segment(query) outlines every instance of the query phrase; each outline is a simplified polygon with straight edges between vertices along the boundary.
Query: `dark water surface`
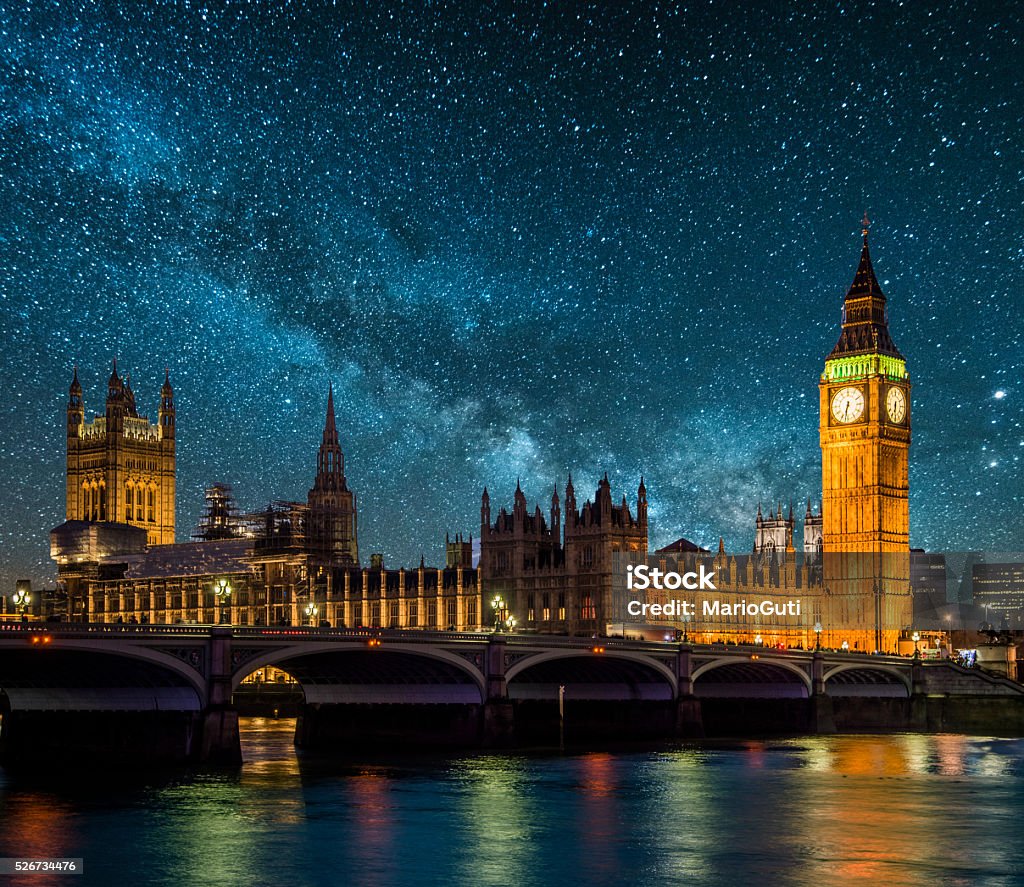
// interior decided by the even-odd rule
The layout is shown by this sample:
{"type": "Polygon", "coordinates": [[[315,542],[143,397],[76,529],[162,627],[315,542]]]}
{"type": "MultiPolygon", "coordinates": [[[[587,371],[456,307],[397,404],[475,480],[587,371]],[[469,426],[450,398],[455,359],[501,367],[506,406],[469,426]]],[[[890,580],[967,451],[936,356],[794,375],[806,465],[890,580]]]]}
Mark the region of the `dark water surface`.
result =
{"type": "Polygon", "coordinates": [[[492,885],[579,884],[800,885],[861,884],[1024,885],[1024,740],[939,735],[849,736],[711,743],[654,751],[552,755],[486,754],[425,758],[323,760],[296,754],[291,744],[294,721],[244,720],[243,749],[247,763],[235,771],[174,771],[161,776],[97,773],[85,781],[8,773],[0,775],[0,845],[4,856],[84,857],[84,876],[27,876],[11,883],[82,885],[176,884],[249,885],[361,884],[492,885]]]}

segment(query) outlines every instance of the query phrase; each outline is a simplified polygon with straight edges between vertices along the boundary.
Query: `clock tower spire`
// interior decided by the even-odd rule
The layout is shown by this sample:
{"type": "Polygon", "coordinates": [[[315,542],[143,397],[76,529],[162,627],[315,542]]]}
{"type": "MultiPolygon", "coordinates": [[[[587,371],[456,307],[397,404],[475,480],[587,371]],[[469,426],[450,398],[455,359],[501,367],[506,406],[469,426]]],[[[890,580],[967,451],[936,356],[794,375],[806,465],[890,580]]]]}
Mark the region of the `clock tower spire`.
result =
{"type": "Polygon", "coordinates": [[[873,269],[868,246],[869,221],[866,213],[862,223],[863,245],[859,264],[853,281],[845,297],[842,312],[842,330],[838,341],[828,357],[829,361],[847,356],[865,353],[875,353],[888,356],[902,362],[903,358],[889,334],[886,298],[879,285],[873,269]]]}
{"type": "Polygon", "coordinates": [[[822,453],[824,582],[826,593],[822,620],[828,646],[840,646],[845,639],[857,650],[894,652],[900,632],[910,626],[912,611],[909,584],[909,505],[910,383],[904,359],[889,333],[886,298],[875,276],[868,247],[868,218],[864,216],[862,257],[844,301],[840,337],[826,359],[820,381],[819,428],[822,453]]]}

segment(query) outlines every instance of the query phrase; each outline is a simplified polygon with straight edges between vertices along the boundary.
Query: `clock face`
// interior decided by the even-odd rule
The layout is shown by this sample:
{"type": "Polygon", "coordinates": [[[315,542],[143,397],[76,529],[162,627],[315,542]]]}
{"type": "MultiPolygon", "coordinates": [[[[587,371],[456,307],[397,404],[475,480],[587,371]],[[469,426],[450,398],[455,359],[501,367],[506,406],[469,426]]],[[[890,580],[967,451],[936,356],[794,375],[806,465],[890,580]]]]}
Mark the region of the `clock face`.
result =
{"type": "Polygon", "coordinates": [[[847,387],[840,390],[833,396],[831,404],[831,412],[836,421],[843,424],[854,422],[862,416],[865,404],[863,391],[855,387],[847,387]]]}
{"type": "Polygon", "coordinates": [[[906,415],[906,398],[903,390],[897,387],[893,387],[888,390],[886,401],[886,407],[888,415],[891,421],[895,423],[901,423],[904,419],[906,415]]]}

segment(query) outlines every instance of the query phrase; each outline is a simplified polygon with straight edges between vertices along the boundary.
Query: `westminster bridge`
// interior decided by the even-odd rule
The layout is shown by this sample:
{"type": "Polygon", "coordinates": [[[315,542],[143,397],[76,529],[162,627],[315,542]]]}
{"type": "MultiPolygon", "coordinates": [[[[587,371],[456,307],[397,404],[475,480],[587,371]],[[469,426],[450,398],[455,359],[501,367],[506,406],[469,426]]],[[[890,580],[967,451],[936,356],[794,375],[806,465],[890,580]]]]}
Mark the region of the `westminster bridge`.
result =
{"type": "Polygon", "coordinates": [[[236,700],[242,679],[270,665],[292,675],[303,692],[295,742],[309,747],[394,741],[417,744],[550,745],[563,736],[580,743],[593,738],[642,738],[776,732],[794,733],[873,729],[1024,734],[1024,685],[949,662],[857,653],[520,634],[204,625],[133,625],[54,623],[0,623],[0,750],[7,759],[47,757],[51,760],[103,752],[163,759],[240,760],[236,700]]]}

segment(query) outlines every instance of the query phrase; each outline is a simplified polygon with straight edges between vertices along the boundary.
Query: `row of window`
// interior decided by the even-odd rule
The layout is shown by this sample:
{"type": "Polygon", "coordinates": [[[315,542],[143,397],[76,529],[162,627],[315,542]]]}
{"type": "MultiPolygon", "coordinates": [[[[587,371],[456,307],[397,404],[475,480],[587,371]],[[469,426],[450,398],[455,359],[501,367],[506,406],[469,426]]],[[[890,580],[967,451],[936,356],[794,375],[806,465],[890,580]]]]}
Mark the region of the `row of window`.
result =
{"type": "MultiPolygon", "coordinates": [[[[494,575],[504,575],[509,573],[511,560],[509,553],[505,551],[500,551],[496,554],[494,570],[494,575]]],[[[594,548],[593,544],[587,544],[581,549],[579,559],[579,567],[592,567],[594,563],[594,548]]],[[[536,570],[537,565],[536,557],[524,556],[523,569],[528,572],[536,570]]],[[[618,550],[618,545],[613,545],[612,550],[618,550]]]]}
{"type": "MultiPolygon", "coordinates": [[[[213,614],[220,608],[217,604],[202,606],[201,596],[196,593],[183,594],[171,594],[169,605],[165,606],[164,596],[154,595],[152,601],[148,595],[140,595],[135,604],[129,603],[122,610],[126,613],[153,610],[159,612],[185,612],[183,618],[197,618],[204,613],[213,614]]],[[[408,604],[405,627],[441,628],[460,625],[456,599],[448,599],[442,611],[445,621],[439,621],[439,609],[436,601],[427,601],[421,627],[418,604],[413,601],[408,604]]],[[[386,602],[386,610],[382,611],[381,602],[373,602],[364,614],[361,601],[352,604],[352,620],[354,625],[368,625],[374,627],[385,627],[382,617],[386,615],[388,628],[402,625],[398,600],[386,602]]],[[[119,599],[112,597],[107,601],[100,594],[93,599],[93,613],[122,613],[119,599]]],[[[244,623],[246,614],[240,611],[249,607],[249,594],[241,593],[231,602],[239,619],[244,623]]],[[[468,598],[465,609],[465,624],[476,625],[478,613],[476,598],[468,598]]],[[[275,601],[271,606],[275,614],[275,620],[290,612],[290,607],[275,601]]],[[[258,593],[253,595],[256,607],[267,606],[267,595],[258,593]]]]}
{"type": "Polygon", "coordinates": [[[129,459],[124,462],[126,469],[140,471],[150,471],[155,472],[157,469],[157,464],[155,460],[149,460],[129,459]]]}
{"type": "Polygon", "coordinates": [[[155,488],[151,487],[147,489],[143,488],[136,489],[129,482],[125,489],[125,515],[127,520],[143,521],[145,516],[145,520],[155,523],[155,488]]]}
{"type": "MultiPolygon", "coordinates": [[[[540,621],[551,621],[553,612],[557,614],[555,618],[559,621],[566,621],[566,596],[564,592],[557,593],[556,608],[552,609],[551,593],[541,593],[540,598],[540,621]]],[[[596,611],[591,594],[584,594],[580,602],[579,615],[579,620],[591,620],[596,619],[596,611]]],[[[527,595],[526,601],[527,611],[527,622],[537,622],[536,596],[532,593],[527,595]]]]}
{"type": "MultiPolygon", "coordinates": [[[[155,487],[137,488],[128,483],[125,488],[125,503],[124,520],[141,522],[145,521],[156,523],[156,494],[155,487]]],[[[82,491],[82,514],[84,520],[105,521],[108,517],[106,484],[102,482],[84,483],[82,491]]]]}

